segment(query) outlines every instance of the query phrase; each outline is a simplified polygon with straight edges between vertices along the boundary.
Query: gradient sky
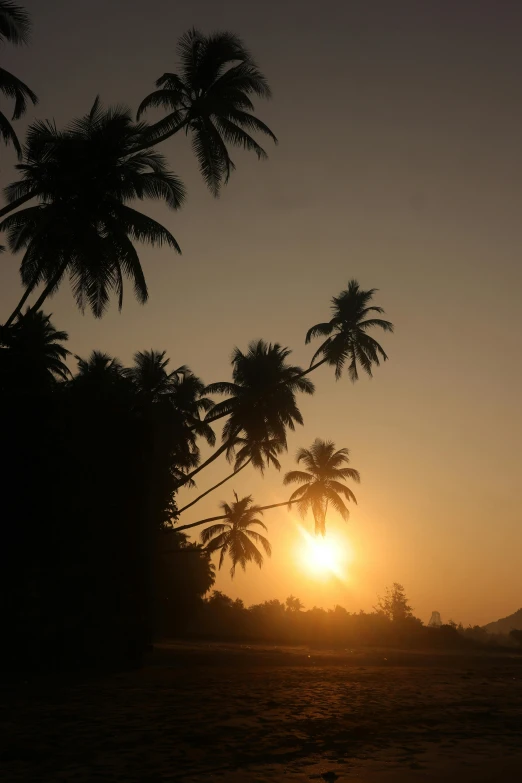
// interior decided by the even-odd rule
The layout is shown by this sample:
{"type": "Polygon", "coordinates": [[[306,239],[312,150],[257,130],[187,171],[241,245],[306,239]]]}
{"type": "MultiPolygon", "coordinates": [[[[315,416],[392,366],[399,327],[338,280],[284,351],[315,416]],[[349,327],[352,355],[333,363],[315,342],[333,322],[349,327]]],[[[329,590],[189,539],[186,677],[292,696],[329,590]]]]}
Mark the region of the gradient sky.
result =
{"type": "MultiPolygon", "coordinates": [[[[294,362],[305,365],[313,353],[303,342],[308,326],[328,318],[330,298],[356,276],[364,287],[379,287],[377,299],[396,326],[396,334],[382,339],[391,360],[370,380],[336,382],[328,368],[315,372],[316,396],[301,400],[306,424],[292,438],[283,469],[292,469],[295,450],[318,436],[348,447],[363,479],[348,526],[331,516],[329,527],[349,540],[355,556],[345,582],[319,582],[300,568],[295,556],[300,539],[295,518],[283,509],[265,513],[274,555],[260,573],[254,566],[231,581],[225,568],[215,586],[249,603],[296,594],[307,606],[341,603],[350,610],[370,609],[388,583],[402,581],[418,615],[426,621],[434,609],[462,623],[485,623],[510,613],[522,605],[521,419],[522,349],[521,272],[522,130],[522,5],[517,0],[299,1],[193,0],[183,3],[166,0],[24,0],[35,22],[31,48],[3,51],[3,64],[37,91],[41,104],[28,117],[55,118],[59,125],[87,110],[98,92],[106,103],[123,102],[135,108],[163,72],[176,70],[175,41],[192,24],[207,31],[228,28],[243,36],[274,87],[273,101],[259,104],[256,112],[280,137],[266,164],[236,152],[237,170],[219,202],[207,194],[184,136],[169,140],[161,148],[190,190],[185,208],[176,215],[154,205],[147,210],[171,229],[183,248],[183,257],[144,247],[141,254],[151,294],[146,307],[136,305],[128,288],[121,316],[115,305],[100,322],[75,310],[68,285],[47,305],[57,326],[69,330],[71,351],[84,356],[96,347],[129,362],[135,349],[167,349],[173,367],[186,363],[207,382],[229,378],[230,350],[258,337],[292,346],[294,362]]],[[[247,470],[187,513],[186,522],[217,513],[217,502],[238,491],[266,504],[288,497],[275,471],[263,479],[247,470]]],[[[10,313],[19,296],[18,261],[2,256],[1,311],[10,313]]],[[[226,474],[224,459],[200,476],[200,491],[226,474]]],[[[1,147],[2,185],[11,180],[14,155],[1,147]]]]}

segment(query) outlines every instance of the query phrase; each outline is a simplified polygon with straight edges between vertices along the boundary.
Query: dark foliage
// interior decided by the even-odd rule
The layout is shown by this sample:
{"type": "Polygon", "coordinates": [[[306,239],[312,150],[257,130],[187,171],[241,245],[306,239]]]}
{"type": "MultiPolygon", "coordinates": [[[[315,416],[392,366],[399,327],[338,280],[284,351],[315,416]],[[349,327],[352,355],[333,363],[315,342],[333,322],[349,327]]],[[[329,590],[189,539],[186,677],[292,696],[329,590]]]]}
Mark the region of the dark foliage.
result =
{"type": "MultiPolygon", "coordinates": [[[[28,44],[31,26],[30,18],[24,8],[9,0],[0,0],[0,46],[6,42],[16,45],[28,44]]],[[[34,92],[25,84],[15,76],[4,69],[0,67],[0,93],[14,101],[12,120],[17,120],[26,112],[28,100],[36,105],[38,99],[34,92]]],[[[6,144],[12,143],[20,159],[22,156],[22,149],[16,133],[7,117],[0,110],[0,135],[6,144]]]]}
{"type": "MultiPolygon", "coordinates": [[[[184,633],[194,638],[207,638],[248,642],[266,642],[282,644],[305,644],[317,647],[340,647],[344,649],[362,646],[373,646],[424,649],[462,649],[487,646],[508,646],[508,637],[493,637],[477,627],[466,629],[451,623],[436,628],[426,626],[408,610],[389,613],[378,609],[373,612],[351,612],[338,605],[331,609],[314,607],[306,611],[297,597],[289,596],[284,603],[278,600],[272,600],[246,608],[241,600],[234,600],[219,591],[214,591],[209,598],[201,602],[191,625],[184,629],[184,633]]],[[[407,601],[402,588],[400,604],[407,607],[407,601]]],[[[387,591],[386,596],[394,596],[397,585],[387,591]]]]}
{"type": "Polygon", "coordinates": [[[47,317],[40,315],[21,318],[12,329],[12,346],[5,344],[0,355],[5,363],[13,353],[19,366],[27,352],[18,351],[18,345],[27,346],[34,335],[35,323],[47,336],[43,356],[49,364],[37,373],[30,362],[33,383],[15,383],[17,373],[3,374],[0,420],[4,453],[2,504],[3,535],[0,598],[4,632],[10,643],[2,646],[2,656],[12,656],[11,665],[58,667],[129,662],[138,662],[147,644],[166,628],[165,602],[177,606],[179,621],[194,601],[212,586],[213,574],[208,555],[196,546],[188,547],[183,536],[170,532],[172,518],[177,514],[173,499],[177,471],[185,470],[200,458],[190,425],[197,422],[201,384],[185,367],[184,376],[193,384],[193,404],[186,393],[183,408],[177,406],[168,391],[158,399],[147,397],[135,381],[139,366],[127,373],[118,361],[95,351],[89,360],[79,361],[79,372],[69,381],[56,382],[65,333],[55,332],[47,317]],[[22,337],[24,326],[30,336],[22,337]]]}

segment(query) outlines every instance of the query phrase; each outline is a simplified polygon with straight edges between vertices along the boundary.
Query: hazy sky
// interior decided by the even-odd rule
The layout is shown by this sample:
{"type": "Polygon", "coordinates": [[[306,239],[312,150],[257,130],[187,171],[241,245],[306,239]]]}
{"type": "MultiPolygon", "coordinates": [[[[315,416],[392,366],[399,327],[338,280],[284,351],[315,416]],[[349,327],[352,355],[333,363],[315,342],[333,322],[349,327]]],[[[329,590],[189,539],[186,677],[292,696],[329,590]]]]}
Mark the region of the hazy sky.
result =
{"type": "MultiPolygon", "coordinates": [[[[135,349],[167,349],[174,367],[185,362],[207,382],[229,378],[229,352],[258,336],[292,346],[294,362],[305,365],[312,356],[303,339],[308,326],[328,318],[330,298],[356,276],[364,287],[379,287],[378,300],[396,326],[396,335],[382,339],[391,360],[370,380],[336,382],[328,368],[315,372],[316,396],[301,400],[306,424],[292,438],[283,469],[291,469],[296,448],[320,436],[350,448],[363,480],[348,526],[331,516],[328,526],[349,539],[355,555],[345,583],[318,582],[300,568],[294,556],[300,539],[294,517],[282,509],[265,513],[274,555],[261,572],[254,566],[231,581],[226,568],[215,586],[248,602],[297,594],[307,606],[341,603],[351,610],[370,609],[389,582],[403,581],[417,614],[426,621],[433,609],[466,624],[487,622],[517,610],[522,603],[521,419],[522,349],[521,273],[522,129],[522,4],[515,0],[358,0],[313,2],[274,0],[254,4],[238,0],[147,0],[24,0],[35,22],[31,48],[3,51],[3,64],[35,89],[41,101],[29,118],[55,117],[58,125],[87,110],[98,92],[106,103],[125,102],[135,108],[163,72],[176,70],[175,39],[193,24],[207,31],[228,28],[242,35],[273,85],[274,100],[257,105],[257,113],[280,137],[266,164],[244,154],[233,155],[238,168],[219,202],[207,194],[184,136],[167,141],[162,149],[190,189],[186,207],[177,215],[153,206],[149,212],[170,227],[183,248],[183,257],[144,247],[141,254],[150,290],[149,305],[137,306],[128,288],[121,316],[115,305],[101,321],[76,313],[68,285],[47,305],[57,326],[69,330],[71,351],[83,355],[98,347],[129,363],[135,349]]],[[[250,491],[258,502],[275,502],[288,497],[277,472],[262,478],[248,470],[187,513],[186,522],[217,513],[217,501],[250,491]]],[[[7,315],[18,299],[18,259],[2,256],[1,310],[7,315]]],[[[203,490],[228,472],[224,459],[202,474],[199,489],[203,490]]],[[[11,180],[14,155],[1,147],[2,185],[11,180]]]]}

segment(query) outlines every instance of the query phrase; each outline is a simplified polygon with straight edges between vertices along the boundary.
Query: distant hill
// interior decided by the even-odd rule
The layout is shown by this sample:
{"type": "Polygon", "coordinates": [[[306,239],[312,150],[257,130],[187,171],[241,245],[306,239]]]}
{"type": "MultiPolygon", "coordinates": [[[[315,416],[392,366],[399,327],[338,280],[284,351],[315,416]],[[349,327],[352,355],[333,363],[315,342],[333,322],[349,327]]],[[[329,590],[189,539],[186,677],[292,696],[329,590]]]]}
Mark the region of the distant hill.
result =
{"type": "Polygon", "coordinates": [[[505,618],[499,619],[498,621],[492,622],[484,626],[486,631],[493,634],[503,634],[507,635],[513,629],[517,629],[522,630],[522,608],[505,618]]]}

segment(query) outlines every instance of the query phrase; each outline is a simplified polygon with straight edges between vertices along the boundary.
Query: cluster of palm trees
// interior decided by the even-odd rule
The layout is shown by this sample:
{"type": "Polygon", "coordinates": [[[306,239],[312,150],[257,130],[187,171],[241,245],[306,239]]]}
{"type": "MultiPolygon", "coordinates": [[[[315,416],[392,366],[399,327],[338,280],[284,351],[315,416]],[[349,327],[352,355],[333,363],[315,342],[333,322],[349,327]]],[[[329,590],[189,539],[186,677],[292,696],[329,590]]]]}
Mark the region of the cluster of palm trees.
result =
{"type": "MultiPolygon", "coordinates": [[[[170,230],[135,208],[138,201],[159,200],[175,212],[182,206],[186,190],[156,146],[182,131],[189,137],[204,181],[215,197],[234,171],[230,148],[243,148],[263,159],[267,154],[252,134],[261,134],[278,141],[272,131],[254,115],[254,98],[270,98],[270,86],[243,42],[230,32],[206,35],[193,28],[178,41],[179,70],[163,74],[156,82],[156,89],[141,102],[136,119],[127,107],[103,108],[98,97],[87,114],[59,130],[51,120],[31,123],[23,147],[6,117],[0,113],[0,133],[19,153],[18,179],[6,188],[6,204],[0,211],[0,227],[13,254],[21,254],[20,271],[24,294],[0,329],[0,391],[9,397],[31,389],[53,394],[76,390],[121,401],[153,430],[166,456],[173,492],[193,484],[196,476],[223,453],[234,469],[228,476],[179,509],[169,500],[167,522],[178,532],[213,520],[221,523],[206,529],[201,537],[209,552],[221,549],[220,565],[226,553],[232,557],[232,569],[251,560],[262,565],[259,543],[269,555],[269,542],[250,527],[262,524],[257,517],[264,510],[247,497],[223,505],[221,517],[180,525],[179,517],[204,497],[249,465],[263,473],[269,467],[281,468],[279,457],[287,448],[287,432],[304,423],[296,395],[315,393],[309,374],[324,364],[334,367],[336,379],[346,370],[353,382],[361,370],[371,377],[373,369],[388,357],[371,333],[377,329],[390,332],[393,324],[381,318],[382,308],[372,304],[376,289],[363,290],[355,279],[332,302],[331,319],[308,329],[305,342],[325,337],[306,369],[289,363],[290,350],[277,343],[252,342],[245,353],[236,347],[232,360],[232,380],[205,385],[185,364],[171,371],[164,351],[137,352],[132,368],[125,368],[116,358],[95,351],[88,359],[78,359],[78,372],[72,375],[68,366],[67,333],[56,330],[42,308],[68,276],[77,306],[101,318],[114,294],[122,308],[125,278],[131,281],[136,299],[143,304],[149,295],[136,244],[167,245],[175,254],[182,251],[170,230]],[[200,439],[213,448],[217,440],[212,424],[222,420],[221,442],[207,459],[201,461],[200,439]],[[167,113],[151,125],[141,121],[142,114],[158,107],[167,113]]],[[[287,473],[284,482],[301,484],[287,502],[314,516],[316,533],[324,534],[328,506],[346,518],[348,512],[343,500],[356,500],[344,480],[359,480],[358,472],[346,466],[348,451],[316,439],[311,448],[297,453],[306,470],[287,473]]],[[[11,0],[0,0],[0,42],[27,43],[30,25],[26,12],[11,0]]],[[[15,102],[13,119],[18,119],[37,95],[15,77],[0,68],[0,91],[15,102]]]]}
{"type": "Polygon", "coordinates": [[[375,290],[363,290],[354,279],[342,293],[332,299],[332,319],[309,330],[306,339],[319,332],[326,336],[307,369],[289,363],[290,349],[261,340],[251,343],[246,352],[236,348],[232,356],[232,380],[207,385],[185,365],[170,371],[165,351],[143,351],[135,354],[133,367],[125,368],[117,359],[96,351],[87,359],[78,358],[78,372],[72,376],[67,365],[66,333],[55,330],[48,316],[32,311],[17,317],[2,339],[4,344],[0,351],[0,372],[4,391],[18,393],[29,386],[34,390],[36,383],[52,392],[67,388],[81,388],[93,394],[115,395],[146,418],[152,430],[165,440],[163,447],[169,460],[168,469],[173,477],[172,491],[176,492],[183,486],[194,486],[196,475],[222,455],[234,466],[232,472],[182,507],[171,506],[166,526],[179,532],[213,522],[220,522],[203,532],[202,542],[210,553],[221,548],[220,564],[226,552],[232,557],[232,573],[237,563],[243,567],[249,559],[261,565],[263,557],[254,545],[259,542],[269,555],[269,549],[260,534],[250,535],[249,526],[252,519],[267,509],[294,504],[303,516],[310,510],[314,519],[316,534],[325,535],[326,514],[329,507],[347,519],[348,511],[344,501],[356,501],[353,492],[343,483],[349,479],[359,482],[359,473],[349,466],[348,449],[336,450],[333,443],[316,440],[310,449],[300,449],[296,459],[306,470],[293,470],[285,475],[284,484],[300,484],[287,501],[262,507],[254,505],[250,496],[223,505],[223,515],[180,525],[180,518],[186,511],[249,465],[263,473],[269,467],[282,468],[278,457],[287,450],[287,432],[303,422],[297,399],[299,393],[314,394],[314,386],[308,375],[322,364],[332,365],[338,378],[345,367],[353,382],[357,379],[361,368],[368,376],[386,354],[369,332],[377,328],[391,332],[392,323],[372,316],[384,312],[372,303],[375,290]],[[214,449],[207,459],[201,460],[200,439],[214,449]],[[212,425],[222,419],[224,423],[219,446],[212,425]],[[225,398],[217,403],[210,397],[217,394],[225,398]]]}

